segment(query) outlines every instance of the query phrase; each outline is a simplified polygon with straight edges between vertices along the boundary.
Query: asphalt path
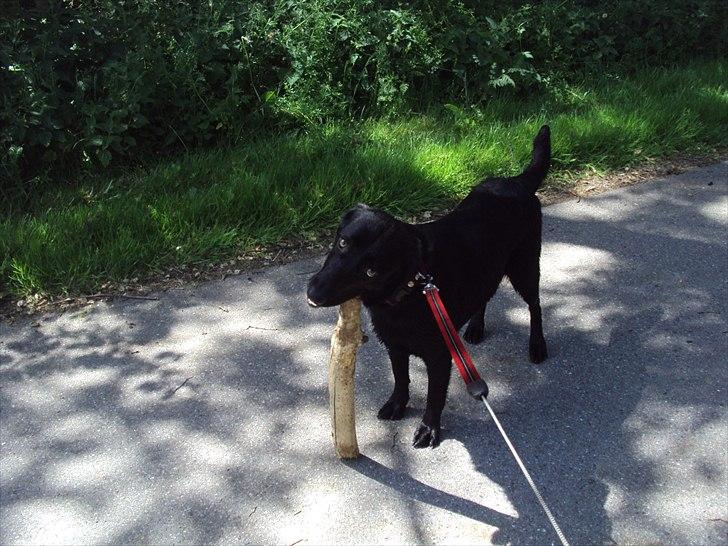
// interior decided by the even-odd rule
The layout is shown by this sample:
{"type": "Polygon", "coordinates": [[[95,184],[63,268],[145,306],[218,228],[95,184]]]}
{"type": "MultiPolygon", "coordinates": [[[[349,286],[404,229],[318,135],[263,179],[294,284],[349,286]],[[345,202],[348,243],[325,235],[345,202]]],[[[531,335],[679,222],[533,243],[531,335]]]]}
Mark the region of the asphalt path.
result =
{"type": "MultiPolygon", "coordinates": [[[[410,440],[423,412],[426,383],[423,364],[414,360],[411,408],[402,422],[378,422],[375,411],[388,397],[392,381],[384,349],[373,339],[362,348],[357,369],[357,425],[362,458],[346,464],[336,459],[331,446],[326,369],[335,310],[309,309],[304,299],[305,282],[321,261],[317,258],[160,294],[157,301],[121,300],[11,325],[0,324],[0,544],[169,543],[341,544],[438,543],[550,544],[557,539],[482,405],[468,397],[454,374],[443,419],[444,442],[435,450],[412,449],[410,440]]],[[[541,299],[550,357],[541,367],[527,363],[528,310],[506,283],[488,307],[485,342],[472,350],[475,362],[491,388],[491,402],[572,544],[723,544],[728,542],[728,274],[728,162],[669,178],[545,208],[541,299]]]]}

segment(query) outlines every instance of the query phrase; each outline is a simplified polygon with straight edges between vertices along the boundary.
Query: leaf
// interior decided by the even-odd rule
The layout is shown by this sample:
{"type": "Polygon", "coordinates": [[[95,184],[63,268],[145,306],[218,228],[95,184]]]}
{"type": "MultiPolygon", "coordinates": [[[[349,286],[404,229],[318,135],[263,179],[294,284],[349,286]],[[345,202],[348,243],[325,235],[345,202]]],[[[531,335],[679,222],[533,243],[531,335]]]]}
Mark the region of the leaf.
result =
{"type": "Polygon", "coordinates": [[[497,88],[508,86],[515,87],[515,82],[511,77],[506,74],[502,74],[501,76],[495,79],[490,80],[490,85],[497,88]]]}
{"type": "Polygon", "coordinates": [[[149,123],[148,119],[143,115],[138,113],[133,116],[133,126],[136,127],[140,127],[149,123]]]}
{"type": "Polygon", "coordinates": [[[99,160],[104,167],[108,166],[111,160],[111,154],[108,150],[104,149],[97,152],[97,156],[99,160]]]}
{"type": "Polygon", "coordinates": [[[450,103],[446,103],[443,107],[449,112],[457,116],[459,116],[463,114],[463,112],[461,108],[455,105],[450,103]]]}
{"type": "Polygon", "coordinates": [[[43,146],[47,148],[50,144],[51,140],[51,133],[47,131],[44,131],[39,134],[38,140],[43,146]]]}

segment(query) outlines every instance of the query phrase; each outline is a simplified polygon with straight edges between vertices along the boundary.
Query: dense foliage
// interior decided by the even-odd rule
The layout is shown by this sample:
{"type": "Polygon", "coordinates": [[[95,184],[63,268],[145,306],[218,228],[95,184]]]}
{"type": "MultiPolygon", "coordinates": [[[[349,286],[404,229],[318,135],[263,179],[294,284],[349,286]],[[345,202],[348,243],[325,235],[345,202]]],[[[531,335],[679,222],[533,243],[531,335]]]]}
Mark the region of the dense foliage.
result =
{"type": "Polygon", "coordinates": [[[539,87],[570,80],[571,75],[610,67],[621,72],[639,66],[665,64],[700,55],[721,55],[728,40],[724,0],[662,0],[509,2],[441,0],[402,2],[371,0],[265,0],[247,1],[66,0],[57,2],[22,2],[31,5],[0,20],[0,177],[18,182],[37,174],[86,163],[102,165],[216,143],[232,144],[268,126],[298,126],[322,120],[356,118],[429,108],[436,103],[477,104],[499,93],[530,93],[539,87]]]}

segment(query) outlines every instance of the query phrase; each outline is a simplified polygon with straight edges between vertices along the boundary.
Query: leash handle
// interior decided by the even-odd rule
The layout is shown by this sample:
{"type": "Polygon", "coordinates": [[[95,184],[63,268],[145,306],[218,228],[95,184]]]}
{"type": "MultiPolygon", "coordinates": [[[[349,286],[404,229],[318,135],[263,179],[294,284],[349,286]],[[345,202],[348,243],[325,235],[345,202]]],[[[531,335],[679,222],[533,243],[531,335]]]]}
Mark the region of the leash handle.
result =
{"type": "Polygon", "coordinates": [[[436,321],[439,329],[451,355],[452,360],[466,385],[468,393],[475,398],[487,397],[489,391],[486,383],[480,376],[454,326],[439,295],[439,289],[431,282],[427,282],[423,289],[423,293],[436,321]]]}

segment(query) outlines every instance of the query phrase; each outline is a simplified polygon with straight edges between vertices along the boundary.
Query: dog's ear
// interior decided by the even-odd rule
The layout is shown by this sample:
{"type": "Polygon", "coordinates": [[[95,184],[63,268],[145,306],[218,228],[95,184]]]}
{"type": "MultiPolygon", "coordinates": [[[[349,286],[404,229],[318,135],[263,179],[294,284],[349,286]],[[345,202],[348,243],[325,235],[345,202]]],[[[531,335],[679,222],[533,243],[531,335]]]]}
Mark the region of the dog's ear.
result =
{"type": "Polygon", "coordinates": [[[373,209],[366,204],[362,203],[358,203],[350,209],[343,214],[342,219],[342,223],[349,221],[354,214],[360,211],[368,211],[373,209]]]}
{"type": "Polygon", "coordinates": [[[340,227],[345,225],[349,223],[357,212],[361,211],[361,205],[356,205],[345,212],[342,216],[340,222],[340,227]]]}

